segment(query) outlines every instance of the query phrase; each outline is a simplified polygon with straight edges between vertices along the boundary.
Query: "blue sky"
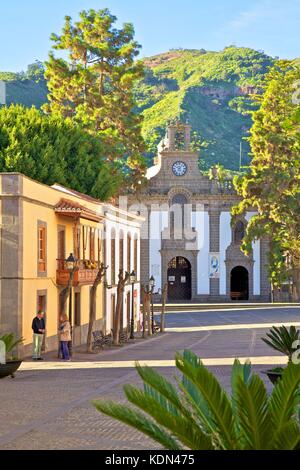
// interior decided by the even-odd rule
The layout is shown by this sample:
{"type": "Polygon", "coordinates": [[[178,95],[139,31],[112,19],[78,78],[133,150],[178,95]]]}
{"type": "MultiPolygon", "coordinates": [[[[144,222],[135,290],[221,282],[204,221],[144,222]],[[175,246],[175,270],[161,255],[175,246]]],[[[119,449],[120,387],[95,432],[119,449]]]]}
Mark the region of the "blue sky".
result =
{"type": "Polygon", "coordinates": [[[252,47],[264,51],[270,55],[285,58],[300,57],[300,4],[299,0],[138,0],[10,0],[1,2],[0,13],[0,71],[18,71],[26,69],[26,65],[37,59],[46,60],[51,44],[49,37],[52,32],[59,33],[63,24],[63,17],[68,14],[75,19],[80,10],[92,8],[97,9],[108,7],[121,23],[130,21],[134,24],[138,41],[143,45],[142,56],[148,56],[178,47],[199,49],[220,50],[230,44],[252,47]]]}

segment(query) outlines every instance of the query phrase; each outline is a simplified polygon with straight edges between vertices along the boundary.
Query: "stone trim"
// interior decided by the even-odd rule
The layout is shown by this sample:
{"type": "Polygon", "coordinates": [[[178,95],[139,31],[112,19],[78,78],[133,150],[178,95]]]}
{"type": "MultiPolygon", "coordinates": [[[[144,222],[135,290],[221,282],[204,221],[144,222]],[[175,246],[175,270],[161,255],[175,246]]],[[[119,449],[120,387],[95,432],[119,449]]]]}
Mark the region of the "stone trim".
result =
{"type": "Polygon", "coordinates": [[[46,278],[47,276],[47,268],[48,258],[47,260],[48,242],[47,223],[43,221],[38,220],[37,223],[37,277],[42,278],[46,278]],[[46,268],[45,271],[39,271],[39,229],[41,228],[45,228],[45,264],[46,268]]]}
{"type": "Polygon", "coordinates": [[[47,288],[43,290],[37,290],[36,295],[36,303],[37,309],[36,309],[38,312],[38,299],[40,296],[44,296],[45,298],[45,312],[44,312],[46,315],[47,311],[48,294],[47,288]]]}

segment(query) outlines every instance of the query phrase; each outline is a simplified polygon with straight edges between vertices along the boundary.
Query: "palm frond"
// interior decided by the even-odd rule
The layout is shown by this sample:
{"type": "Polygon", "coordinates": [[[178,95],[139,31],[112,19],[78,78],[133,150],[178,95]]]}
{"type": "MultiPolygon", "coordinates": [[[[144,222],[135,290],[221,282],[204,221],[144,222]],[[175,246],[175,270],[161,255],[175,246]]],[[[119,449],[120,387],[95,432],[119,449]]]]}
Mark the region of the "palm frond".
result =
{"type": "Polygon", "coordinates": [[[183,355],[176,353],[176,367],[195,385],[205,401],[210,411],[215,427],[215,431],[219,436],[224,448],[229,448],[234,449],[236,446],[235,423],[232,407],[229,398],[214,375],[206,368],[200,360],[197,366],[190,363],[190,361],[185,360],[183,355]]]}
{"type": "Polygon", "coordinates": [[[272,446],[271,450],[300,450],[300,427],[296,422],[292,420],[291,422],[287,423],[282,427],[280,432],[277,433],[276,438],[273,442],[273,446],[272,446]]]}
{"type": "Polygon", "coordinates": [[[266,344],[273,349],[284,354],[288,356],[290,361],[293,352],[295,349],[293,346],[294,342],[298,340],[300,335],[300,331],[297,330],[295,326],[291,326],[288,330],[284,325],[280,327],[274,327],[266,334],[266,338],[262,338],[265,344],[266,344]]]}
{"type": "Polygon", "coordinates": [[[152,368],[147,366],[140,366],[138,362],[136,365],[136,369],[139,375],[143,381],[145,385],[145,390],[148,394],[152,393],[152,395],[166,407],[166,409],[174,414],[187,413],[187,416],[189,416],[189,412],[185,410],[182,405],[182,401],[178,395],[176,388],[168,381],[161,375],[152,368]],[[151,392],[150,387],[153,391],[151,392]]]}
{"type": "Polygon", "coordinates": [[[235,385],[235,394],[234,392],[239,425],[239,430],[241,431],[243,443],[241,444],[243,449],[256,450],[269,449],[273,434],[271,417],[268,406],[268,395],[264,384],[258,375],[253,375],[248,382],[245,382],[244,378],[239,375],[236,380],[235,385]]]}
{"type": "Polygon", "coordinates": [[[13,334],[15,333],[9,333],[1,336],[0,339],[1,340],[5,343],[6,351],[6,353],[8,353],[12,351],[16,346],[24,342],[24,338],[15,338],[17,337],[13,334]]]}
{"type": "Polygon", "coordinates": [[[125,386],[125,393],[127,398],[131,403],[140,408],[146,413],[150,415],[156,422],[166,428],[186,446],[193,450],[212,450],[213,446],[210,437],[206,435],[192,418],[178,413],[174,414],[168,410],[165,406],[155,399],[152,395],[133,386],[127,385],[129,386],[125,386]]]}
{"type": "Polygon", "coordinates": [[[273,390],[269,403],[270,410],[275,433],[274,440],[279,444],[279,437],[284,429],[296,415],[295,414],[300,401],[300,395],[299,391],[300,383],[300,365],[297,365],[290,363],[283,373],[281,380],[279,380],[273,390]]]}
{"type": "Polygon", "coordinates": [[[95,400],[93,403],[97,410],[126,424],[134,428],[143,433],[169,450],[182,450],[182,449],[176,440],[168,433],[163,429],[155,424],[152,420],[150,420],[143,414],[134,410],[127,406],[115,403],[111,401],[105,401],[95,400]]]}
{"type": "MultiPolygon", "coordinates": [[[[178,383],[179,387],[182,391],[187,402],[190,406],[194,413],[196,419],[198,419],[205,430],[209,434],[215,434],[215,427],[213,418],[207,403],[198,389],[193,382],[188,379],[184,374],[181,380],[182,381],[178,383]]],[[[183,353],[184,359],[189,362],[196,367],[197,367],[200,361],[198,357],[192,351],[186,350],[183,353]]]]}

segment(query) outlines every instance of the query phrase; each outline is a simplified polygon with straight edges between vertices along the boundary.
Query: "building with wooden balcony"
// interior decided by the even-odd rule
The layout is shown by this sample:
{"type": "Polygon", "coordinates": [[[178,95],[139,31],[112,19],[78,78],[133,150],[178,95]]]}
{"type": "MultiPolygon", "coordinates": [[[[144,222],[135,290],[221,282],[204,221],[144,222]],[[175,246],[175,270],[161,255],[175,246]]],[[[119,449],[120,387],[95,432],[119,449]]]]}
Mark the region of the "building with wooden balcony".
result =
{"type": "Polygon", "coordinates": [[[33,318],[40,309],[45,312],[46,322],[45,350],[57,350],[57,335],[58,321],[61,310],[60,298],[70,279],[70,273],[66,261],[71,252],[76,260],[76,268],[72,282],[72,295],[68,298],[66,309],[71,319],[73,331],[73,342],[77,345],[86,343],[90,301],[90,291],[97,275],[99,266],[103,262],[108,266],[106,283],[101,283],[97,290],[96,305],[96,321],[94,327],[108,333],[112,328],[116,302],[116,286],[119,270],[136,270],[136,283],[125,287],[123,306],[122,327],[128,327],[132,306],[134,307],[134,321],[137,328],[140,298],[140,264],[139,257],[141,217],[59,185],[50,187],[17,173],[1,173],[0,178],[0,213],[1,217],[0,258],[0,332],[13,332],[25,338],[24,349],[25,356],[31,353],[32,334],[31,325],[33,318]]]}

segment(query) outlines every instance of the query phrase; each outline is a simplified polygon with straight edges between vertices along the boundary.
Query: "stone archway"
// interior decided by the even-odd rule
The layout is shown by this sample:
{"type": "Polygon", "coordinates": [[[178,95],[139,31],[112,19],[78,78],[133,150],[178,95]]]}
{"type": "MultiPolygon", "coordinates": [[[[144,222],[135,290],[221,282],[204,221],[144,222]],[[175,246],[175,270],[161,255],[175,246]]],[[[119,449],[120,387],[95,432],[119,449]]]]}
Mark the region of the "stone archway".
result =
{"type": "Polygon", "coordinates": [[[168,297],[169,301],[174,301],[191,300],[192,296],[192,267],[190,262],[185,258],[181,256],[174,257],[169,263],[168,266],[167,278],[168,280],[168,297]]]}
{"type": "Polygon", "coordinates": [[[241,266],[237,266],[232,269],[230,276],[230,292],[231,300],[241,300],[245,301],[249,300],[249,272],[245,267],[241,266]]]}

